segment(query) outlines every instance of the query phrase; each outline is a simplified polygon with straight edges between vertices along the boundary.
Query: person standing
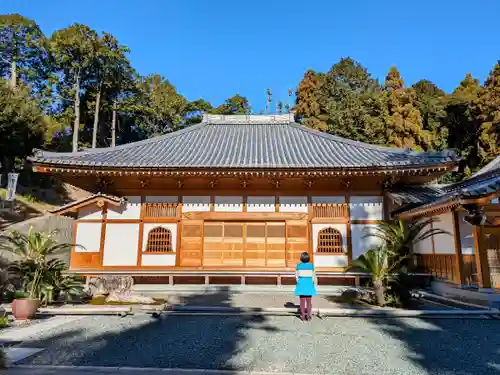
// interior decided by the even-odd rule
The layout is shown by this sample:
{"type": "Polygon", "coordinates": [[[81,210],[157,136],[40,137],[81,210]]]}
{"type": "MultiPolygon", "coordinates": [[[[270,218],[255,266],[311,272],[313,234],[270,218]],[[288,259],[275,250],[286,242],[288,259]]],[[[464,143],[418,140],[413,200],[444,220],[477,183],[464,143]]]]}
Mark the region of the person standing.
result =
{"type": "Polygon", "coordinates": [[[305,252],[300,255],[300,263],[297,264],[296,269],[296,281],[295,296],[299,296],[300,302],[300,316],[302,320],[311,320],[312,314],[312,297],[316,296],[315,275],[314,265],[310,261],[309,253],[305,252]]]}

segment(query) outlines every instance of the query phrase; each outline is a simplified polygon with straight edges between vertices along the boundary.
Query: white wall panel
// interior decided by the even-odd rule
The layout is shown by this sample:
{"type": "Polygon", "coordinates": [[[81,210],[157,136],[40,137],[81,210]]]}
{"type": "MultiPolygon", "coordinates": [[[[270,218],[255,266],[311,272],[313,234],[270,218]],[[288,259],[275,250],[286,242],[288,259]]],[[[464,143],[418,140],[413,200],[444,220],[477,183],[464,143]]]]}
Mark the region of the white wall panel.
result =
{"type": "Polygon", "coordinates": [[[178,203],[178,196],[146,196],[145,199],[145,203],[178,203]]]}
{"type": "Polygon", "coordinates": [[[247,212],[275,212],[275,196],[247,196],[247,212]]]}
{"type": "Polygon", "coordinates": [[[464,222],[465,212],[459,212],[458,219],[459,217],[459,226],[461,243],[462,253],[464,255],[474,255],[474,240],[472,231],[473,227],[465,221],[464,222]]]}
{"type": "Polygon", "coordinates": [[[210,212],[210,196],[182,196],[182,212],[210,212]]]}
{"type": "Polygon", "coordinates": [[[279,212],[303,212],[308,213],[308,201],[307,197],[297,196],[279,196],[279,212]]]}
{"type": "Polygon", "coordinates": [[[107,218],[110,219],[140,219],[141,205],[141,196],[126,196],[127,201],[126,204],[122,205],[118,207],[110,206],[108,207],[107,218]]]}
{"type": "Polygon", "coordinates": [[[148,235],[151,230],[155,228],[160,227],[165,228],[170,230],[172,235],[172,248],[175,253],[177,242],[177,224],[175,223],[145,223],[144,226],[143,238],[142,251],[145,251],[147,245],[148,235]]]}
{"type": "Polygon", "coordinates": [[[339,230],[342,236],[342,245],[345,250],[347,250],[347,228],[346,224],[330,223],[322,223],[318,224],[312,224],[313,240],[313,249],[315,253],[317,251],[318,241],[318,235],[320,230],[330,227],[339,230]]]}
{"type": "Polygon", "coordinates": [[[103,261],[103,266],[136,266],[138,253],[139,223],[117,223],[107,224],[106,226],[106,231],[104,248],[103,261]]]}
{"type": "MultiPolygon", "coordinates": [[[[433,222],[433,228],[440,229],[449,233],[447,234],[434,235],[435,254],[456,254],[453,234],[453,220],[452,213],[449,212],[435,217],[436,222],[433,222]]],[[[429,227],[423,230],[430,229],[429,227]]]]}
{"type": "Polygon", "coordinates": [[[352,224],[351,227],[352,249],[352,259],[357,259],[361,255],[371,248],[378,246],[382,243],[379,238],[365,235],[369,233],[373,233],[376,224],[352,224]]]}
{"type": "Polygon", "coordinates": [[[432,254],[433,252],[432,238],[428,238],[413,244],[413,252],[417,254],[432,254]]]}
{"type": "Polygon", "coordinates": [[[324,267],[346,267],[348,264],[348,256],[346,255],[323,255],[315,254],[314,257],[314,263],[315,267],[319,268],[324,267]]]}
{"type": "Polygon", "coordinates": [[[214,203],[214,212],[243,212],[243,196],[216,196],[214,203]]]}
{"type": "Polygon", "coordinates": [[[82,207],[78,209],[78,218],[81,219],[93,219],[93,220],[97,219],[99,220],[103,218],[103,210],[102,208],[97,206],[97,204],[93,204],[91,205],[82,207]]]}
{"type": "Polygon", "coordinates": [[[176,255],[175,253],[173,254],[143,254],[141,260],[141,265],[144,266],[175,266],[176,260],[176,255]]]}
{"type": "Polygon", "coordinates": [[[345,200],[345,196],[313,196],[310,201],[314,204],[340,204],[345,203],[346,199],[345,200]]]}
{"type": "Polygon", "coordinates": [[[100,252],[100,243],[102,223],[91,223],[79,222],[76,226],[76,245],[80,245],[82,247],[75,247],[75,252],[100,252]]]}
{"type": "Polygon", "coordinates": [[[383,220],[383,196],[352,196],[350,199],[350,212],[352,220],[383,220]]]}

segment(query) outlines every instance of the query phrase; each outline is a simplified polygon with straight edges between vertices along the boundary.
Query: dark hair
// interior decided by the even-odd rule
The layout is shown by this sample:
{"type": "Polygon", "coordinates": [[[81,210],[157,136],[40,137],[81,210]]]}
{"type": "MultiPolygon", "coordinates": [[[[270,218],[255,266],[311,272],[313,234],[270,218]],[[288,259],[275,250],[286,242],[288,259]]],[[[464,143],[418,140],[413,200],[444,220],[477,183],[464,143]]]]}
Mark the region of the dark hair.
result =
{"type": "Polygon", "coordinates": [[[303,263],[309,263],[310,259],[310,257],[308,253],[307,252],[303,252],[300,257],[300,261],[303,263]]]}

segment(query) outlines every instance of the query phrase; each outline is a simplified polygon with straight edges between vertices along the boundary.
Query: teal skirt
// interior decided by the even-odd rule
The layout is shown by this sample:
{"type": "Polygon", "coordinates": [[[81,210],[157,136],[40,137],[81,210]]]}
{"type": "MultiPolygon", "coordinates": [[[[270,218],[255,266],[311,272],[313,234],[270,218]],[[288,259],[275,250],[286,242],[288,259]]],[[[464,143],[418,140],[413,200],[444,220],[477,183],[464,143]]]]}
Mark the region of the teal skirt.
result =
{"type": "Polygon", "coordinates": [[[315,296],[317,295],[315,286],[312,277],[299,277],[297,282],[296,285],[295,292],[295,296],[315,296]]]}

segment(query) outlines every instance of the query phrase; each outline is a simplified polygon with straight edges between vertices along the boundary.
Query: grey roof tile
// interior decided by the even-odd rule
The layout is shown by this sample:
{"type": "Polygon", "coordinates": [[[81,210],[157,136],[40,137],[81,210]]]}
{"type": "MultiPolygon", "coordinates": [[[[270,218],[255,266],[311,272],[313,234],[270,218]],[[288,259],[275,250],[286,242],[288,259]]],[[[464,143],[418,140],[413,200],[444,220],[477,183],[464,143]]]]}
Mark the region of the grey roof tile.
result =
{"type": "Polygon", "coordinates": [[[146,140],[115,147],[81,151],[76,153],[56,153],[37,150],[31,160],[35,163],[65,166],[86,167],[139,168],[212,168],[245,169],[279,169],[294,168],[305,169],[310,168],[327,169],[350,168],[379,168],[436,166],[445,163],[455,163],[458,159],[452,151],[419,153],[411,150],[377,146],[349,140],[310,129],[294,123],[279,121],[269,121],[265,123],[252,120],[231,121],[223,119],[219,121],[206,122],[186,128],[182,130],[146,140]]]}

